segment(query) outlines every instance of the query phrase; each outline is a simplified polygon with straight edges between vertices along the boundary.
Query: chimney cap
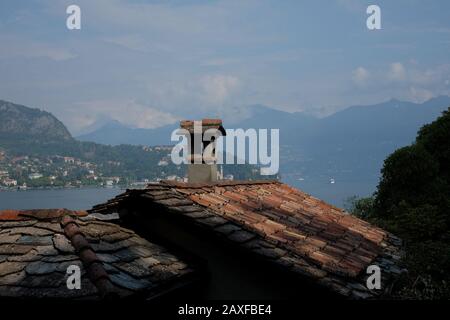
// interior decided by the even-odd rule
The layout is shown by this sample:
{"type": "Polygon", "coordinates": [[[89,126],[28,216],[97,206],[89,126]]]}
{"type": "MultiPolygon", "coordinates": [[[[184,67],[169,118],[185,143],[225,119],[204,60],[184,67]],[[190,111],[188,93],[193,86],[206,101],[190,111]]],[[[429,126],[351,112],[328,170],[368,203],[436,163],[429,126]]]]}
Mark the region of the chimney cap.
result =
{"type": "MultiPolygon", "coordinates": [[[[201,121],[203,126],[221,126],[222,124],[222,120],[220,119],[203,119],[198,121],[201,121]]],[[[188,128],[193,126],[194,122],[194,120],[181,120],[180,122],[180,126],[183,128],[188,128]]]]}
{"type": "MultiPolygon", "coordinates": [[[[207,119],[198,120],[201,121],[202,127],[202,132],[205,132],[206,130],[214,128],[219,130],[222,134],[222,135],[226,135],[225,129],[223,128],[221,119],[213,119],[205,118],[207,119]]],[[[193,133],[194,127],[194,121],[192,120],[181,120],[180,123],[180,127],[183,129],[189,130],[189,132],[193,133]]]]}

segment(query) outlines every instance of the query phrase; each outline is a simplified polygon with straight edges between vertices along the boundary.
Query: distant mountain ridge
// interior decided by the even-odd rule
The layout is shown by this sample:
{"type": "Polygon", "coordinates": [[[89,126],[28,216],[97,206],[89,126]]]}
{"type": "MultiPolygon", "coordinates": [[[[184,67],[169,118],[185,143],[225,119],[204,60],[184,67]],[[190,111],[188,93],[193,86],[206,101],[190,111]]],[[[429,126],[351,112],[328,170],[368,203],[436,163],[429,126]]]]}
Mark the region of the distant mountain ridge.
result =
{"type": "MultiPolygon", "coordinates": [[[[413,142],[417,132],[422,126],[433,121],[450,106],[450,96],[440,96],[421,103],[406,102],[393,99],[377,104],[362,106],[353,106],[320,119],[300,112],[294,113],[285,112],[259,105],[249,107],[246,113],[246,118],[233,123],[224,123],[225,128],[270,128],[280,129],[280,173],[284,181],[341,207],[343,199],[353,195],[367,196],[374,192],[380,176],[380,171],[387,156],[397,149],[413,142]],[[333,185],[328,181],[337,181],[333,185]]],[[[113,126],[107,126],[80,138],[109,144],[123,143],[156,145],[171,144],[170,132],[179,126],[177,124],[155,129],[131,129],[117,123],[113,126]]]]}
{"type": "Polygon", "coordinates": [[[7,137],[13,136],[17,138],[18,136],[22,137],[26,137],[34,139],[38,137],[42,139],[60,141],[64,141],[73,140],[73,137],[63,123],[50,113],[34,108],[29,108],[25,106],[2,100],[0,100],[0,136],[7,137]]]}
{"type": "MultiPolygon", "coordinates": [[[[106,145],[92,142],[84,142],[73,138],[63,123],[50,113],[5,101],[0,100],[0,170],[19,181],[29,183],[26,179],[31,173],[39,172],[42,176],[42,181],[33,183],[39,187],[52,185],[53,181],[50,177],[57,179],[58,184],[73,183],[79,185],[83,181],[89,185],[96,182],[91,173],[95,168],[95,174],[99,177],[112,177],[119,178],[123,183],[141,181],[147,179],[152,181],[171,177],[184,178],[186,166],[178,166],[167,160],[168,149],[162,148],[152,148],[126,144],[115,146],[106,145]],[[73,164],[70,172],[63,173],[61,168],[66,164],[66,157],[73,159],[68,162],[73,164]],[[16,163],[12,159],[26,159],[24,164],[16,163]],[[166,165],[159,165],[163,159],[166,165]],[[54,164],[61,160],[63,164],[54,164]]],[[[225,174],[231,174],[238,179],[261,179],[255,166],[235,166],[231,165],[223,167],[225,174]]]]}
{"type": "Polygon", "coordinates": [[[78,136],[77,139],[84,141],[89,141],[109,145],[131,144],[134,145],[145,145],[149,146],[156,145],[169,145],[171,132],[177,128],[178,124],[169,125],[155,129],[149,129],[131,128],[117,121],[110,121],[98,129],[90,133],[78,136]]]}
{"type": "MultiPolygon", "coordinates": [[[[384,159],[396,149],[410,144],[414,139],[418,130],[425,124],[433,121],[450,106],[450,96],[440,96],[421,103],[416,103],[392,100],[373,105],[351,107],[321,119],[301,113],[289,113],[258,105],[249,107],[250,114],[240,121],[232,123],[224,123],[226,128],[270,128],[280,129],[280,171],[282,180],[316,196],[341,206],[342,200],[351,195],[368,195],[374,191],[379,178],[384,159]]],[[[73,138],[62,122],[49,113],[3,101],[0,101],[0,148],[14,155],[45,155],[56,154],[74,157],[95,163],[104,168],[105,174],[130,177],[137,179],[157,177],[163,171],[167,174],[182,173],[175,166],[161,167],[157,166],[161,155],[146,151],[141,145],[165,145],[174,144],[170,140],[171,132],[178,127],[178,123],[155,129],[140,129],[130,128],[117,122],[112,122],[90,134],[80,137],[81,140],[92,140],[97,142],[80,141],[73,138]],[[119,168],[110,168],[110,161],[123,163],[119,168]]],[[[243,166],[233,166],[235,177],[244,177],[250,169],[243,166]]]]}
{"type": "MultiPolygon", "coordinates": [[[[328,145],[342,144],[343,141],[353,141],[366,139],[380,141],[380,139],[397,141],[401,144],[406,144],[411,142],[420,126],[435,119],[444,110],[450,105],[450,96],[440,96],[421,103],[406,102],[393,99],[382,103],[371,105],[350,107],[321,119],[300,112],[290,113],[274,109],[261,105],[256,105],[249,107],[250,117],[231,124],[224,123],[226,128],[280,128],[281,144],[313,148],[319,142],[328,145]]],[[[154,129],[139,129],[131,128],[116,121],[111,122],[92,132],[76,137],[80,140],[113,145],[124,144],[147,145],[164,145],[171,144],[170,133],[178,127],[178,123],[154,129]]]]}

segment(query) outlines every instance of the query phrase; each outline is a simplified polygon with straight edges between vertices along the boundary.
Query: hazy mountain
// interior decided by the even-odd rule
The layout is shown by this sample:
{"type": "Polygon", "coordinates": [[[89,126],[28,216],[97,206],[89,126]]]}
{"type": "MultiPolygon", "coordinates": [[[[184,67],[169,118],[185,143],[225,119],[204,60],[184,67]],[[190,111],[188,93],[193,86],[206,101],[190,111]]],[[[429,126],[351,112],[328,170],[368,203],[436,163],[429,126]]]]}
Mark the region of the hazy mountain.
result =
{"type": "Polygon", "coordinates": [[[446,96],[441,96],[419,104],[401,101],[393,99],[383,103],[366,106],[354,106],[329,116],[320,121],[320,125],[316,129],[315,136],[322,138],[321,143],[351,145],[362,143],[367,144],[373,143],[394,144],[400,143],[402,145],[410,143],[415,137],[417,130],[423,125],[435,119],[444,110],[450,105],[450,97],[446,96]]]}
{"type": "MultiPolygon", "coordinates": [[[[226,128],[280,128],[281,160],[281,172],[287,174],[295,172],[300,175],[318,176],[318,175],[363,177],[378,178],[380,169],[385,158],[397,148],[410,144],[421,126],[434,120],[450,105],[450,96],[440,96],[419,104],[396,100],[391,100],[378,104],[363,106],[353,106],[321,119],[300,112],[294,113],[284,112],[260,105],[256,105],[248,107],[246,119],[228,125],[224,124],[226,128]]],[[[170,134],[179,124],[175,124],[155,129],[133,129],[112,121],[98,130],[78,138],[84,140],[107,144],[142,144],[146,145],[171,144],[170,134]]]]}
{"type": "Polygon", "coordinates": [[[445,110],[450,106],[450,96],[441,96],[420,104],[392,100],[379,104],[367,106],[354,106],[319,120],[305,136],[305,132],[299,131],[294,142],[281,148],[281,171],[285,181],[328,201],[340,206],[345,198],[354,195],[367,196],[374,192],[380,176],[380,171],[387,156],[397,149],[410,144],[415,138],[417,132],[423,125],[433,121],[445,110]],[[330,184],[331,178],[335,184],[330,184]]]}
{"type": "Polygon", "coordinates": [[[117,121],[110,121],[98,129],[90,133],[78,136],[77,139],[84,141],[91,141],[93,142],[111,145],[129,144],[140,145],[167,145],[171,144],[170,137],[172,131],[179,126],[176,124],[162,127],[155,129],[149,129],[131,128],[117,121]]]}
{"type": "MultiPolygon", "coordinates": [[[[229,125],[223,124],[228,128],[279,128],[281,144],[294,146],[309,149],[313,154],[315,149],[322,150],[326,149],[333,151],[345,149],[350,147],[353,149],[366,146],[370,148],[375,144],[391,149],[411,142],[420,126],[433,120],[445,109],[450,105],[450,96],[441,96],[427,101],[422,104],[393,100],[378,104],[363,106],[353,106],[321,119],[300,112],[292,113],[281,111],[260,105],[255,105],[248,108],[249,116],[245,119],[229,125]]],[[[113,121],[90,133],[77,137],[81,140],[114,145],[121,144],[134,144],[153,145],[170,144],[170,134],[178,125],[178,123],[154,129],[136,129],[128,127],[116,121],[113,121]]]]}
{"type": "MultiPolygon", "coordinates": [[[[248,116],[243,120],[229,124],[229,126],[225,123],[226,128],[282,128],[281,133],[283,139],[283,143],[297,143],[293,139],[298,139],[297,134],[299,130],[306,133],[311,131],[313,127],[319,120],[312,116],[302,113],[290,113],[274,109],[261,105],[248,106],[248,116]]],[[[91,133],[81,135],[76,138],[82,141],[90,141],[105,144],[115,145],[124,144],[147,145],[165,145],[174,144],[170,140],[171,132],[180,126],[177,123],[154,129],[138,129],[127,126],[117,121],[112,120],[91,133]]]]}
{"type": "MultiPolygon", "coordinates": [[[[343,199],[354,194],[367,195],[374,191],[377,184],[384,159],[393,151],[412,142],[421,126],[431,122],[450,106],[450,96],[441,96],[419,104],[395,100],[390,100],[379,104],[364,106],[354,106],[320,119],[301,113],[289,113],[258,105],[248,107],[245,119],[234,123],[224,124],[228,128],[279,128],[281,141],[280,160],[280,170],[283,180],[319,197],[341,206],[343,199]],[[336,184],[329,184],[331,178],[336,179],[336,184]]],[[[65,141],[71,138],[65,126],[49,113],[1,101],[0,110],[0,147],[6,147],[19,153],[26,153],[32,151],[38,153],[56,153],[76,156],[98,162],[102,162],[111,159],[126,162],[127,170],[132,171],[149,157],[139,147],[127,146],[108,147],[97,143],[116,145],[123,144],[146,145],[171,145],[170,134],[179,124],[174,124],[155,129],[140,129],[130,128],[116,121],[110,121],[99,129],[89,134],[78,137],[82,140],[95,142],[52,143],[52,141],[65,141]],[[28,137],[21,143],[16,143],[21,136],[28,137]]],[[[144,174],[148,175],[155,166],[150,166],[144,174]]]]}
{"type": "MultiPolygon", "coordinates": [[[[58,164],[53,168],[53,158],[60,161],[61,157],[73,157],[94,167],[97,175],[104,177],[119,177],[124,181],[131,181],[162,178],[173,175],[184,176],[186,166],[177,166],[170,162],[166,165],[160,167],[159,162],[167,159],[167,149],[158,150],[135,145],[125,144],[114,146],[106,145],[93,142],[85,142],[74,139],[62,122],[50,113],[0,100],[0,149],[4,163],[0,166],[12,171],[9,174],[16,174],[18,179],[26,179],[31,170],[22,168],[17,169],[16,164],[10,163],[10,159],[19,156],[28,156],[33,158],[33,166],[47,176],[58,176],[61,172],[58,164]]],[[[245,179],[254,179],[263,178],[254,172],[255,166],[248,165],[244,166],[224,166],[224,174],[233,174],[236,178],[245,179]]],[[[70,173],[71,181],[86,179],[89,173],[87,167],[77,163],[70,173]]],[[[116,122],[108,125],[106,129],[114,131],[119,135],[123,126],[116,122]]],[[[134,136],[139,137],[140,129],[127,131],[134,136]]],[[[161,138],[169,136],[170,129],[166,134],[163,130],[159,130],[161,138]]],[[[153,144],[151,139],[142,140],[142,144],[153,144]]],[[[67,183],[69,178],[61,178],[61,183],[67,183]]],[[[159,139],[157,134],[154,139],[159,139]]]]}
{"type": "Polygon", "coordinates": [[[0,101],[0,138],[5,139],[11,137],[15,139],[21,138],[36,139],[34,138],[44,139],[48,141],[65,141],[73,139],[71,135],[63,123],[51,114],[42,110],[29,108],[24,106],[1,100],[0,101]]]}
{"type": "Polygon", "coordinates": [[[400,147],[410,144],[415,138],[417,131],[425,124],[433,121],[445,110],[450,106],[450,96],[441,96],[419,104],[395,100],[391,100],[380,104],[365,106],[357,106],[351,107],[322,119],[312,129],[310,136],[302,146],[315,161],[337,164],[339,161],[341,169],[373,173],[378,174],[382,162],[388,154],[400,147]]]}

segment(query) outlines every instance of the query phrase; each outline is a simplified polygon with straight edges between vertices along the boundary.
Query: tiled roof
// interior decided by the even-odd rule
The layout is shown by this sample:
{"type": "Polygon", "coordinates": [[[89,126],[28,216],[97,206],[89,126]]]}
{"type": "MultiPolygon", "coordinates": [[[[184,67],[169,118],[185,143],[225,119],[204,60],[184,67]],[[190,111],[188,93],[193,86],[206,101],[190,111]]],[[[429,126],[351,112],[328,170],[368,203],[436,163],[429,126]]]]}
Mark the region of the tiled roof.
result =
{"type": "Polygon", "coordinates": [[[218,234],[224,236],[233,243],[269,260],[282,267],[294,272],[314,279],[319,283],[341,294],[356,298],[369,298],[381,293],[368,290],[365,285],[366,269],[371,263],[381,266],[383,281],[390,281],[401,271],[397,266],[400,255],[400,240],[389,233],[299,190],[277,181],[266,181],[240,181],[205,184],[190,184],[168,181],[157,184],[149,184],[145,190],[130,190],[105,204],[94,207],[92,211],[105,213],[125,209],[133,202],[144,199],[160,205],[169,211],[183,216],[195,223],[214,230],[218,234]]]}
{"type": "Polygon", "coordinates": [[[98,220],[81,211],[60,210],[0,211],[0,297],[86,299],[94,299],[114,297],[125,297],[136,294],[142,294],[146,299],[170,289],[171,284],[178,286],[184,282],[188,282],[193,272],[188,265],[161,247],[151,243],[131,231],[109,222],[98,220]],[[68,277],[66,271],[69,265],[78,265],[82,273],[80,290],[68,290],[66,282],[68,277]]]}

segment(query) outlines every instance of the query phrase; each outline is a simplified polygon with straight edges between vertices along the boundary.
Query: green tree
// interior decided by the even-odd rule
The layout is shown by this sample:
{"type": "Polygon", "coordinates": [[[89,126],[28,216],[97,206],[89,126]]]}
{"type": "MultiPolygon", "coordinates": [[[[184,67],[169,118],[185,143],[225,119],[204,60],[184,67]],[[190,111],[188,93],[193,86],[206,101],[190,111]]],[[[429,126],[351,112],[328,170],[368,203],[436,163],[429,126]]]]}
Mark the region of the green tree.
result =
{"type": "Polygon", "coordinates": [[[386,159],[382,171],[382,177],[374,197],[373,205],[367,200],[354,200],[352,209],[356,214],[373,222],[403,238],[406,245],[406,254],[405,261],[410,272],[405,286],[404,295],[422,298],[450,298],[448,284],[450,280],[448,273],[450,269],[450,108],[435,121],[421,128],[415,142],[411,145],[397,150],[386,159]],[[417,283],[421,283],[422,287],[417,288],[417,283]]]}
{"type": "Polygon", "coordinates": [[[425,126],[420,130],[416,141],[413,145],[402,148],[396,151],[386,159],[382,171],[382,176],[376,194],[372,219],[376,220],[381,224],[389,227],[398,234],[407,240],[419,241],[424,240],[437,240],[450,241],[450,177],[449,173],[450,163],[450,108],[434,122],[425,126]]]}
{"type": "Polygon", "coordinates": [[[403,238],[405,242],[405,254],[404,261],[409,272],[403,280],[403,286],[396,292],[401,298],[434,299],[450,298],[450,277],[448,273],[450,266],[450,108],[431,124],[426,125],[419,130],[415,143],[397,150],[386,159],[381,172],[382,176],[376,192],[373,197],[363,198],[352,197],[346,200],[346,209],[354,215],[367,220],[380,226],[403,238]]]}

